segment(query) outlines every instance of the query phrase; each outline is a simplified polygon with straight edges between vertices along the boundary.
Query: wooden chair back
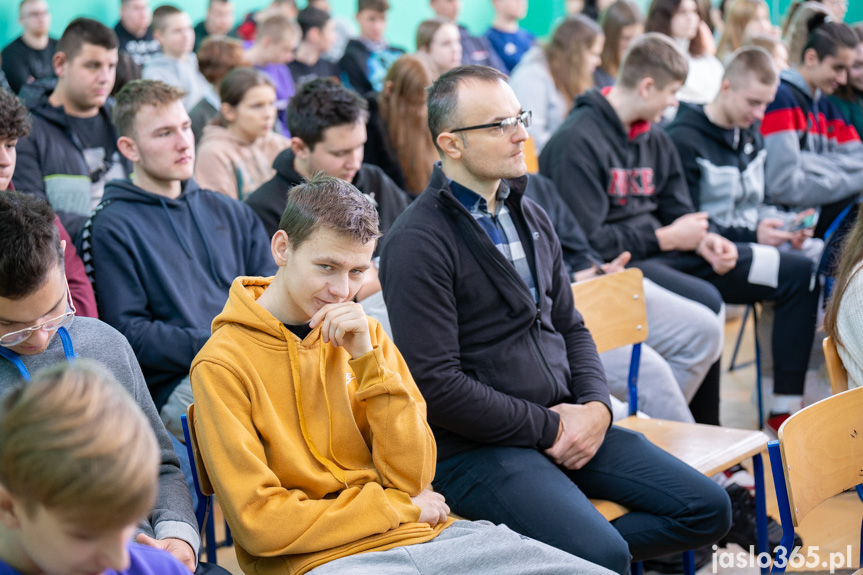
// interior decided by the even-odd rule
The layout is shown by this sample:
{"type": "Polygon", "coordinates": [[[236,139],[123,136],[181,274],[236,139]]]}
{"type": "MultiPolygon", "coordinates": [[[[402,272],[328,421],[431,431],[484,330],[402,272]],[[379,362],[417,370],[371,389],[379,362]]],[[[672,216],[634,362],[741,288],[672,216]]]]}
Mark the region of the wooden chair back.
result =
{"type": "Polygon", "coordinates": [[[834,395],[847,390],[848,386],[847,371],[843,364],[838,352],[836,344],[832,337],[828,336],[823,339],[822,346],[825,357],[827,369],[830,381],[832,392],[834,395]]]}
{"type": "Polygon", "coordinates": [[[585,324],[592,334],[599,353],[627,345],[644,342],[648,335],[647,314],[642,283],[643,277],[642,271],[634,267],[618,273],[603,275],[572,284],[572,292],[576,307],[583,317],[585,324]]]}
{"type": "Polygon", "coordinates": [[[524,143],[523,151],[525,163],[527,168],[527,173],[534,174],[539,172],[538,159],[538,155],[536,151],[535,144],[532,138],[528,138],[524,143]]]}
{"type": "Polygon", "coordinates": [[[188,428],[194,459],[191,463],[195,466],[198,477],[199,487],[202,493],[207,496],[213,495],[214,491],[199,450],[196,433],[195,404],[190,404],[187,409],[188,428]]]}
{"type": "Polygon", "coordinates": [[[788,418],[778,432],[786,485],[788,492],[793,523],[796,527],[810,511],[822,502],[860,484],[863,465],[863,386],[834,395],[807,407],[788,418]]]}

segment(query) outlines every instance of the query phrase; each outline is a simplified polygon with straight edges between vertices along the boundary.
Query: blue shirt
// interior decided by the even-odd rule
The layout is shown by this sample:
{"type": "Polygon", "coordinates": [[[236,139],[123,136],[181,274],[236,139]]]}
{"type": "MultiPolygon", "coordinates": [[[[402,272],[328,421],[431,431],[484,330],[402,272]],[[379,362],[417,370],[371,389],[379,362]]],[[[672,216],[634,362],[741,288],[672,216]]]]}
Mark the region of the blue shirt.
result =
{"type": "Polygon", "coordinates": [[[525,53],[535,42],[535,36],[526,30],[520,28],[514,33],[506,32],[491,28],[486,33],[486,37],[494,50],[502,60],[506,68],[506,72],[510,74],[513,69],[520,61],[525,53]]]}
{"type": "Polygon", "coordinates": [[[534,302],[538,302],[538,294],[535,281],[521,241],[509,211],[504,202],[511,192],[506,184],[502,184],[497,192],[496,213],[492,214],[488,209],[488,202],[480,195],[454,181],[450,181],[450,187],[457,200],[464,205],[479,224],[484,229],[500,252],[510,261],[532,295],[534,302]]]}
{"type": "MultiPolygon", "coordinates": [[[[107,570],[101,575],[189,575],[188,569],[175,558],[165,551],[129,542],[128,547],[130,558],[130,565],[128,569],[118,572],[112,569],[107,570]]],[[[14,569],[0,559],[0,575],[21,575],[21,573],[14,569]]]]}

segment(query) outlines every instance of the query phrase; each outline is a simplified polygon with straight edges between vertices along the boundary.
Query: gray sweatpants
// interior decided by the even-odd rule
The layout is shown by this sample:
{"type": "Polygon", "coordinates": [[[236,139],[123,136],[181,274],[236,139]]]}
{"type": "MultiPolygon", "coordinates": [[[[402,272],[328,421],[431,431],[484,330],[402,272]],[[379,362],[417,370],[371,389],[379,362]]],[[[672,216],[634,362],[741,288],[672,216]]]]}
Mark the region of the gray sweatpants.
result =
{"type": "Polygon", "coordinates": [[[612,575],[611,571],[540,542],[517,534],[504,525],[496,526],[488,521],[457,521],[432,540],[419,544],[398,547],[385,551],[363,553],[335,560],[308,572],[314,575],[422,575],[468,573],[476,575],[612,575]]]}

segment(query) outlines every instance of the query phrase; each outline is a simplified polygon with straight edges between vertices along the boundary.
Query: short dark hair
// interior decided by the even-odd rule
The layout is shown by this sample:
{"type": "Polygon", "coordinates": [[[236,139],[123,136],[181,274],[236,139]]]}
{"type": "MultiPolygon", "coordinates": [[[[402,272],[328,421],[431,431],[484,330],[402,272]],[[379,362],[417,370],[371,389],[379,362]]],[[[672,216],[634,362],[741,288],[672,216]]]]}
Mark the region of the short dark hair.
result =
{"type": "Polygon", "coordinates": [[[330,15],[326,11],[313,7],[309,6],[298,12],[297,22],[302,32],[302,37],[305,38],[310,30],[317,28],[322,29],[330,19],[330,15]]]}
{"type": "Polygon", "coordinates": [[[329,78],[318,78],[301,85],[290,101],[287,110],[287,124],[291,135],[300,139],[311,149],[323,139],[325,130],[335,126],[350,125],[366,121],[368,116],[368,103],[355,92],[346,88],[329,78]]]}
{"type": "Polygon", "coordinates": [[[49,273],[57,266],[63,264],[63,252],[60,246],[59,232],[55,224],[55,215],[48,203],[35,195],[12,191],[0,193],[0,244],[3,248],[0,252],[0,297],[16,300],[27,297],[43,286],[49,273]]]}
{"type": "Polygon", "coordinates": [[[69,23],[58,41],[57,52],[63,52],[68,60],[73,60],[80,52],[84,44],[94,45],[109,50],[117,49],[120,43],[114,30],[95,20],[87,18],[76,18],[69,23]]]}
{"type": "Polygon", "coordinates": [[[458,93],[460,85],[469,80],[473,80],[485,82],[507,82],[507,76],[492,67],[473,65],[464,65],[456,67],[440,76],[429,88],[427,93],[428,125],[434,143],[437,149],[441,151],[437,143],[437,137],[443,132],[455,129],[455,123],[458,117],[458,93]]]}
{"type": "Polygon", "coordinates": [[[0,139],[23,138],[29,134],[31,127],[29,116],[26,106],[13,94],[4,88],[0,88],[0,139]]]}
{"type": "Polygon", "coordinates": [[[294,251],[317,229],[324,227],[364,244],[380,237],[379,220],[377,210],[368,198],[349,182],[319,172],[309,180],[290,189],[287,195],[287,204],[280,221],[279,228],[286,233],[294,251]]]}
{"type": "Polygon", "coordinates": [[[181,89],[156,80],[141,79],[128,82],[117,95],[113,113],[113,121],[120,136],[132,137],[134,133],[134,126],[137,115],[142,107],[147,105],[161,108],[181,99],[186,93],[181,89]]]}
{"type": "Polygon", "coordinates": [[[622,59],[616,83],[623,88],[633,89],[643,78],[651,77],[660,89],[675,81],[684,82],[688,74],[688,62],[686,57],[678,46],[667,36],[660,33],[653,32],[645,34],[633,42],[622,59]]]}
{"type": "Polygon", "coordinates": [[[772,85],[778,83],[778,75],[772,55],[766,49],[756,46],[745,46],[731,53],[723,78],[731,81],[733,86],[736,80],[741,80],[754,76],[760,84],[772,85]]]}
{"type": "Polygon", "coordinates": [[[851,28],[843,22],[833,21],[828,15],[821,13],[816,13],[807,23],[809,34],[801,54],[805,55],[806,51],[810,49],[814,49],[820,62],[829,56],[836,56],[840,48],[856,49],[858,41],[857,36],[851,28]]]}
{"type": "Polygon", "coordinates": [[[365,10],[369,10],[382,13],[386,13],[390,7],[387,0],[357,0],[357,13],[361,12],[365,10]]]}
{"type": "Polygon", "coordinates": [[[159,6],[153,11],[152,20],[152,30],[164,30],[170,17],[183,13],[182,10],[172,5],[165,4],[159,6]]]}

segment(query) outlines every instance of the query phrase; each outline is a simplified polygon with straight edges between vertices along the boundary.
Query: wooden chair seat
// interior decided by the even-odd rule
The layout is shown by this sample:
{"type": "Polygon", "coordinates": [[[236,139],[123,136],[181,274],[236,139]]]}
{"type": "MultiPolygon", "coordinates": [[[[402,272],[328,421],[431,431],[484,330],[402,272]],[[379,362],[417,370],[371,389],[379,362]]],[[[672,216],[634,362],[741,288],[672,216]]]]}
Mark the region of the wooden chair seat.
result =
{"type": "MultiPolygon", "coordinates": [[[[636,368],[630,370],[629,387],[630,409],[631,416],[615,423],[623,428],[642,433],[649,441],[707,476],[713,476],[752,457],[756,486],[756,506],[759,524],[759,533],[763,533],[759,547],[766,547],[766,514],[761,453],[766,450],[769,438],[764,432],[639,417],[635,416],[637,404],[637,365],[641,345],[648,337],[648,323],[643,291],[643,273],[635,267],[614,274],[598,276],[572,285],[573,299],[593,338],[600,353],[627,345],[633,345],[633,364],[636,368]]],[[[628,511],[619,505],[605,501],[593,501],[594,505],[610,520],[621,516],[628,511]]]]}

